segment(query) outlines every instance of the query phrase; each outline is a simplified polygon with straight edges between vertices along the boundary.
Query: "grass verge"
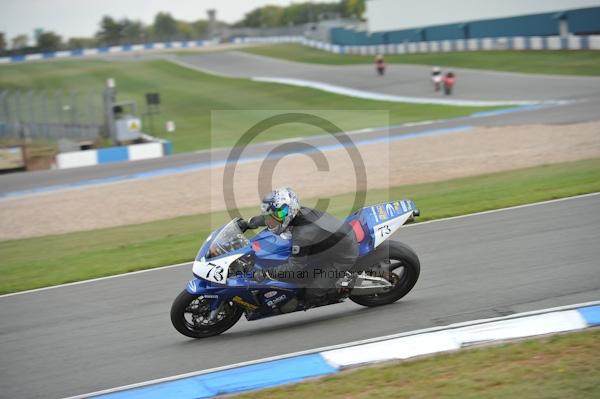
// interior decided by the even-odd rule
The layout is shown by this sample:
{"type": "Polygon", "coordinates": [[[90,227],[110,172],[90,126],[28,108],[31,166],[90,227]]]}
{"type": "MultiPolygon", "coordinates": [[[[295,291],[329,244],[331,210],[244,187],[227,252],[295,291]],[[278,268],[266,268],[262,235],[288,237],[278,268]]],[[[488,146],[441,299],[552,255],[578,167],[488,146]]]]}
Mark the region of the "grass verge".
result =
{"type": "MultiPolygon", "coordinates": [[[[244,131],[257,121],[250,110],[314,110],[385,111],[389,112],[389,123],[394,124],[435,119],[444,119],[468,115],[478,111],[496,109],[501,107],[463,107],[439,105],[413,104],[363,100],[312,89],[279,84],[254,82],[247,79],[224,78],[189,69],[164,60],[134,62],[126,61],[78,60],[0,66],[0,89],[40,89],[49,90],[62,89],[79,91],[85,88],[86,92],[97,90],[99,95],[109,77],[116,79],[119,100],[135,100],[141,112],[145,109],[145,93],[158,91],[161,95],[161,110],[154,120],[155,131],[143,130],[153,135],[171,140],[176,153],[211,148],[232,146],[244,131]],[[235,116],[228,119],[227,123],[211,127],[211,114],[213,110],[223,110],[236,111],[235,116]],[[166,120],[174,120],[178,129],[173,133],[165,133],[166,120]]],[[[296,124],[271,128],[259,136],[256,141],[266,141],[318,134],[324,134],[321,130],[308,126],[296,124]]],[[[382,125],[381,112],[349,112],[340,127],[346,131],[382,125]]]]}
{"type": "MultiPolygon", "coordinates": [[[[35,238],[4,241],[0,242],[0,294],[13,292],[162,266],[192,260],[199,246],[213,227],[230,219],[225,212],[210,214],[202,214],[127,226],[35,238]]],[[[471,213],[504,207],[600,191],[600,159],[595,159],[505,172],[441,182],[395,187],[385,190],[372,190],[367,193],[367,203],[371,204],[391,199],[412,198],[423,213],[420,221],[471,213]]],[[[353,192],[331,198],[332,205],[328,211],[342,218],[354,199],[353,192]]],[[[242,209],[242,214],[247,217],[257,212],[257,209],[242,209]]]]}
{"type": "MultiPolygon", "coordinates": [[[[547,51],[485,51],[391,55],[386,56],[386,63],[408,64],[437,65],[444,67],[456,67],[541,74],[552,74],[600,76],[600,51],[547,51]]],[[[351,55],[339,55],[297,44],[277,44],[273,45],[244,48],[239,50],[254,54],[293,61],[322,64],[368,64],[373,63],[373,56],[351,55]]]]}
{"type": "Polygon", "coordinates": [[[235,398],[283,398],[287,399],[312,397],[361,399],[366,398],[579,398],[597,398],[600,393],[600,329],[586,331],[473,349],[389,365],[352,370],[318,380],[240,395],[235,398]]]}

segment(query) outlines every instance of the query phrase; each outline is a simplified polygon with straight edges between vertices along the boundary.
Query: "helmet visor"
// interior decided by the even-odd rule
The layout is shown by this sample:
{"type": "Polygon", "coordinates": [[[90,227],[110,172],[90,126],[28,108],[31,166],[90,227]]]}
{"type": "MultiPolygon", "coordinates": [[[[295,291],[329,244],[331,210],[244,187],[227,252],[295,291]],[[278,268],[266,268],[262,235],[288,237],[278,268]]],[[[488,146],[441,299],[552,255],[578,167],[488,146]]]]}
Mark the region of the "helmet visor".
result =
{"type": "Polygon", "coordinates": [[[272,209],[268,211],[265,215],[265,223],[267,227],[273,229],[277,227],[282,224],[289,213],[289,209],[288,205],[284,205],[277,209],[272,209]]]}
{"type": "Polygon", "coordinates": [[[272,230],[277,229],[282,223],[282,221],[278,220],[271,215],[272,214],[269,214],[265,215],[265,223],[267,227],[268,228],[272,230]]]}

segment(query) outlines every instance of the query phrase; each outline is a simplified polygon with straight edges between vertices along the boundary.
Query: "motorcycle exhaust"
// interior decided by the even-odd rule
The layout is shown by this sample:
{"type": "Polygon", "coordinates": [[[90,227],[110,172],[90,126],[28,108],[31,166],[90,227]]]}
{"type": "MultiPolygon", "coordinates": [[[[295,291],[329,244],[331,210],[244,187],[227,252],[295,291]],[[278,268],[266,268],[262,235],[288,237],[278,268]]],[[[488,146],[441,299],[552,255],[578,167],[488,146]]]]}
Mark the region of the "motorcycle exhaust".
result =
{"type": "Polygon", "coordinates": [[[387,280],[383,278],[374,276],[369,276],[363,273],[358,275],[350,292],[350,295],[371,295],[385,292],[394,286],[387,280]]]}

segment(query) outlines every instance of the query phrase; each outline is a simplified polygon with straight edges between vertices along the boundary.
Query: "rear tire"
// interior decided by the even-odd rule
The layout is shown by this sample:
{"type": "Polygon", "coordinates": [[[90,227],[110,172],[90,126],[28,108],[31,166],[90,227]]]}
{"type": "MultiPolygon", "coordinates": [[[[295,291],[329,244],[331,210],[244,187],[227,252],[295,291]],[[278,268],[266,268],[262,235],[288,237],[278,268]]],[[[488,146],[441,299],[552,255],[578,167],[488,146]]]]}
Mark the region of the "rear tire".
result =
{"type": "Polygon", "coordinates": [[[177,296],[172,305],[170,314],[172,323],[177,331],[186,336],[193,338],[203,338],[220,334],[232,327],[239,319],[243,313],[242,309],[230,303],[225,303],[224,308],[217,316],[217,320],[211,321],[207,320],[207,316],[210,310],[206,311],[207,305],[207,300],[201,295],[193,295],[184,290],[177,296]]]}
{"type": "Polygon", "coordinates": [[[395,280],[395,286],[390,291],[381,294],[349,296],[349,298],[354,302],[362,306],[371,307],[379,306],[389,304],[395,302],[403,297],[410,292],[418,280],[420,273],[420,262],[415,252],[408,246],[402,243],[391,241],[389,244],[389,259],[392,264],[390,272],[402,268],[402,275],[395,274],[389,277],[395,280]]]}

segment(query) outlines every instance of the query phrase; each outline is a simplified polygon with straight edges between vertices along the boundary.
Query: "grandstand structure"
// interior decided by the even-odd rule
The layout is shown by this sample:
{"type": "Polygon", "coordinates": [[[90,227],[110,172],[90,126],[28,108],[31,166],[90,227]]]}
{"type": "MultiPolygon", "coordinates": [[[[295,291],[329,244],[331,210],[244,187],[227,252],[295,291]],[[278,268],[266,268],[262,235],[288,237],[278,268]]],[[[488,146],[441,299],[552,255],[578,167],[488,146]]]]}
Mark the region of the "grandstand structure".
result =
{"type": "Polygon", "coordinates": [[[479,0],[460,0],[452,2],[447,0],[426,0],[419,2],[407,0],[368,0],[366,4],[366,23],[363,29],[339,27],[331,30],[331,43],[335,45],[381,45],[398,43],[509,37],[543,37],[558,36],[566,39],[571,36],[588,36],[600,34],[600,0],[496,0],[483,3],[479,0]]]}

